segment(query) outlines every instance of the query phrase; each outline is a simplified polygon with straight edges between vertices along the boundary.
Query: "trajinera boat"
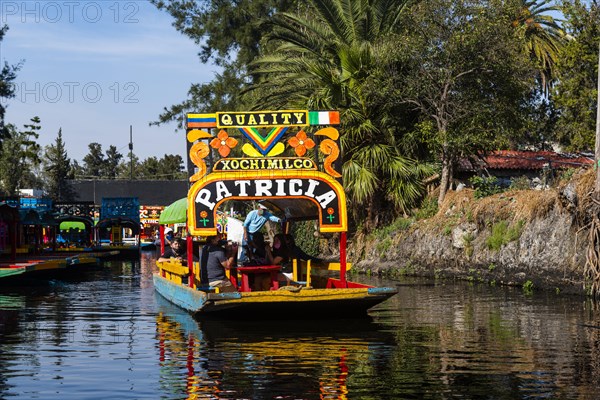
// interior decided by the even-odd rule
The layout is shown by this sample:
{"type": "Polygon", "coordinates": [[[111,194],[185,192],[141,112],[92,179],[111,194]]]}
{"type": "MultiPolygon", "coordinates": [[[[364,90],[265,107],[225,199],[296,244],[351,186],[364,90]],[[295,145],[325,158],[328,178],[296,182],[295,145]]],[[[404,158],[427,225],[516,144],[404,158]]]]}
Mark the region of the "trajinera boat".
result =
{"type": "Polygon", "coordinates": [[[368,309],[396,294],[398,289],[389,287],[376,287],[347,280],[346,242],[348,225],[346,199],[342,181],[339,136],[339,111],[284,110],[279,111],[226,112],[187,115],[187,136],[190,159],[198,171],[189,179],[192,184],[187,195],[187,266],[174,259],[167,262],[157,262],[159,270],[153,277],[156,290],[169,301],[197,316],[212,316],[225,317],[236,316],[267,317],[366,316],[368,309]],[[279,286],[279,266],[240,266],[232,272],[231,281],[237,288],[236,292],[220,292],[209,287],[201,275],[202,268],[194,260],[194,244],[203,237],[216,236],[223,223],[223,210],[218,209],[233,200],[238,201],[260,201],[274,213],[282,217],[282,231],[288,234],[294,222],[315,220],[320,232],[339,241],[339,260],[311,265],[311,261],[292,260],[294,285],[279,286]],[[248,282],[260,274],[266,275],[270,285],[269,290],[253,290],[248,282]],[[230,156],[234,153],[244,155],[230,156]]]}

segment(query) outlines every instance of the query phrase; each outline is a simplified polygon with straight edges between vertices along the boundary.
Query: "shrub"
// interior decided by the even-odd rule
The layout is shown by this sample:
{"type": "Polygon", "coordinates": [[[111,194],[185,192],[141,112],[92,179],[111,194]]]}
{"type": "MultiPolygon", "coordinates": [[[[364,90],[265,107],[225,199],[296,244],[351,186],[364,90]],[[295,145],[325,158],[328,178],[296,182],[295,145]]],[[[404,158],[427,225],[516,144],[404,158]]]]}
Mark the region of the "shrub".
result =
{"type": "Polygon", "coordinates": [[[567,168],[565,169],[560,171],[558,175],[558,181],[569,181],[572,177],[578,170],[578,168],[567,168]]]}
{"type": "Polygon", "coordinates": [[[474,195],[475,198],[481,198],[489,196],[498,193],[502,192],[503,190],[500,186],[496,177],[484,177],[474,176],[469,179],[475,190],[474,195]]]}
{"type": "Polygon", "coordinates": [[[399,217],[393,223],[387,226],[382,227],[378,229],[373,232],[376,238],[380,240],[387,238],[393,233],[400,231],[406,231],[414,221],[412,219],[399,217]]]}
{"type": "Polygon", "coordinates": [[[492,225],[492,234],[487,238],[486,243],[489,249],[497,251],[504,245],[512,241],[519,239],[522,233],[525,223],[523,220],[519,220],[515,226],[509,227],[508,221],[501,221],[492,225]]]}
{"type": "Polygon", "coordinates": [[[510,185],[510,189],[519,190],[527,190],[531,188],[530,184],[530,180],[525,176],[521,176],[519,177],[513,178],[510,185]]]}
{"type": "Polygon", "coordinates": [[[386,252],[391,248],[392,244],[392,240],[388,237],[382,241],[378,242],[377,246],[376,244],[376,249],[381,258],[383,258],[386,252]]]}
{"type": "Polygon", "coordinates": [[[516,225],[509,228],[507,234],[507,243],[513,241],[518,240],[522,234],[525,223],[523,220],[519,220],[516,225]]]}
{"type": "Polygon", "coordinates": [[[421,204],[421,207],[414,212],[414,216],[416,220],[426,219],[432,217],[437,213],[438,209],[438,203],[436,198],[430,197],[426,197],[421,204]]]}
{"type": "Polygon", "coordinates": [[[292,235],[294,236],[296,245],[302,249],[308,254],[311,255],[316,256],[320,254],[319,241],[319,237],[315,235],[315,227],[313,221],[304,221],[292,224],[292,235]]]}
{"type": "Polygon", "coordinates": [[[488,248],[495,251],[499,250],[505,242],[505,235],[508,228],[508,224],[507,221],[501,221],[492,226],[492,231],[491,235],[487,238],[486,243],[488,248]]]}

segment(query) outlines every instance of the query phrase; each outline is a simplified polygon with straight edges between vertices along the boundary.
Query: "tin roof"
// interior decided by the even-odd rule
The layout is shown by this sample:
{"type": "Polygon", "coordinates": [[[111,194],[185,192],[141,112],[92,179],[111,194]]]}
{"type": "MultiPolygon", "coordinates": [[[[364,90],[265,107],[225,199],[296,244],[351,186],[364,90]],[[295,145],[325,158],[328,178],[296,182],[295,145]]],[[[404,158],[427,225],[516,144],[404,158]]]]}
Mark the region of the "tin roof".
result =
{"type": "Polygon", "coordinates": [[[483,168],[499,170],[536,170],[541,169],[547,166],[551,168],[575,168],[585,166],[591,166],[594,162],[592,157],[588,157],[580,154],[571,154],[559,153],[548,151],[527,151],[505,150],[501,150],[492,152],[476,162],[466,159],[461,160],[459,164],[459,170],[466,171],[471,171],[483,168]]]}

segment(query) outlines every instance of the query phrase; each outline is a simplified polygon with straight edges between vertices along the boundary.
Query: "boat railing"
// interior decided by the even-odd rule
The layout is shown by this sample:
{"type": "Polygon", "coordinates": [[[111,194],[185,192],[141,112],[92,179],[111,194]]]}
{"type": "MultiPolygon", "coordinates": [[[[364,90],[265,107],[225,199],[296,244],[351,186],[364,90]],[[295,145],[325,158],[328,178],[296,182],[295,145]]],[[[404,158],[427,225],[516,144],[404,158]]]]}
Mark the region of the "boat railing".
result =
{"type": "Polygon", "coordinates": [[[293,277],[293,283],[308,287],[312,286],[311,285],[311,260],[307,260],[307,261],[299,259],[293,259],[292,261],[293,273],[292,271],[293,277]]]}
{"type": "Polygon", "coordinates": [[[179,284],[187,283],[189,278],[190,271],[188,267],[183,265],[179,260],[173,258],[169,261],[161,262],[156,262],[159,269],[159,272],[162,277],[179,284]]]}

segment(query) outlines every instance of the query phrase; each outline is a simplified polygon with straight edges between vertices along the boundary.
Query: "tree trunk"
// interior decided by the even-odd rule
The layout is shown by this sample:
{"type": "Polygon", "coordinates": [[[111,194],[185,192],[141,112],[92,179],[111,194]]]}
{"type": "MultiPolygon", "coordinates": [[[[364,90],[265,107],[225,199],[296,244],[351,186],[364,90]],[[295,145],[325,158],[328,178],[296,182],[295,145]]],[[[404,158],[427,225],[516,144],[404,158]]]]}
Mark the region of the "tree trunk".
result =
{"type": "Polygon", "coordinates": [[[590,209],[592,216],[589,235],[586,262],[584,270],[584,277],[586,281],[586,285],[589,285],[590,294],[600,300],[600,220],[599,216],[600,212],[600,46],[599,46],[598,69],[598,80],[597,115],[595,145],[595,162],[594,167],[596,171],[595,185],[594,190],[591,194],[592,205],[590,209]]]}
{"type": "Polygon", "coordinates": [[[600,198],[600,45],[599,48],[598,66],[597,99],[597,116],[596,125],[595,148],[595,164],[594,166],[596,170],[595,189],[596,196],[600,198]]]}
{"type": "Polygon", "coordinates": [[[452,177],[452,165],[451,161],[449,157],[443,156],[442,161],[442,166],[440,182],[440,191],[438,199],[438,206],[441,206],[444,200],[446,194],[449,189],[450,184],[452,177]]]}
{"type": "Polygon", "coordinates": [[[365,223],[365,227],[368,232],[370,232],[374,229],[376,228],[376,224],[377,224],[376,218],[378,210],[375,207],[375,200],[373,196],[372,195],[367,202],[367,217],[365,223]]]}

